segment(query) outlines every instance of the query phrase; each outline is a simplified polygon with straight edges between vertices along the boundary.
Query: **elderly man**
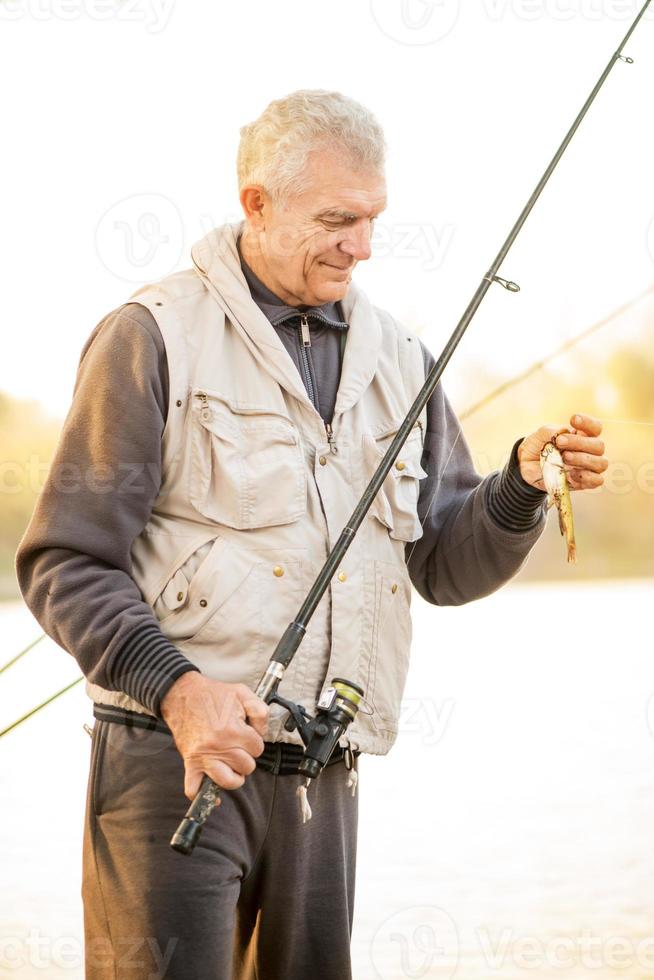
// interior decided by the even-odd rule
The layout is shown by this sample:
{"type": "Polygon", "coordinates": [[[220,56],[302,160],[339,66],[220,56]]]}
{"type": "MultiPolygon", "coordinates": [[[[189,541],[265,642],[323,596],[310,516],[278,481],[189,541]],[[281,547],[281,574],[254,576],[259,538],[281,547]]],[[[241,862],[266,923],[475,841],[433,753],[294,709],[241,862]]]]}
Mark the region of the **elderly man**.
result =
{"type": "Polygon", "coordinates": [[[359,715],[309,794],[314,819],[303,825],[297,802],[299,738],[284,729],[285,714],[252,694],[278,639],[294,615],[434,361],[416,337],[370,301],[351,279],[356,263],[370,258],[372,225],[386,205],[383,134],[368,110],[342,94],[317,90],[297,92],[273,103],[241,133],[237,170],[244,222],[216,228],[192,248],[193,267],[142,288],[96,327],[82,353],[75,393],[53,466],[17,556],[18,575],[25,599],[49,635],[75,656],[87,679],[95,716],[86,819],[83,886],[88,978],[229,978],[347,980],[354,893],[357,802],[348,768],[360,753],[385,754],[394,742],[409,653],[411,584],[433,605],[461,604],[493,592],[518,572],[546,523],[539,457],[544,442],[567,428],[565,459],[574,489],[600,486],[605,465],[599,424],[587,416],[571,417],[571,426],[545,426],[515,444],[505,469],[480,478],[455,415],[439,385],[320,604],[280,692],[312,711],[333,675],[345,676],[363,687],[372,713],[359,715]],[[192,859],[170,850],[169,839],[205,772],[227,790],[192,859]]]}

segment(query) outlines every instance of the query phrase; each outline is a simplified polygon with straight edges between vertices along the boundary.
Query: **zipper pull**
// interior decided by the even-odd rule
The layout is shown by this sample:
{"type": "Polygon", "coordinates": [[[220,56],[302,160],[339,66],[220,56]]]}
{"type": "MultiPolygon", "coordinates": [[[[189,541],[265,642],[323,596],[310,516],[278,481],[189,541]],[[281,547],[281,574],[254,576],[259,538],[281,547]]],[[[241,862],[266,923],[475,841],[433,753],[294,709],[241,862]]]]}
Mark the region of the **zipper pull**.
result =
{"type": "Polygon", "coordinates": [[[338,449],[335,440],[331,424],[329,423],[325,423],[325,427],[330,450],[334,454],[338,454],[338,449]]]}
{"type": "Polygon", "coordinates": [[[300,321],[301,334],[302,338],[302,343],[305,348],[311,346],[310,332],[309,328],[308,319],[306,315],[302,315],[300,321]]]}
{"type": "Polygon", "coordinates": [[[200,414],[202,419],[206,421],[210,419],[211,415],[211,411],[208,404],[208,399],[206,393],[202,392],[198,392],[196,396],[200,401],[201,405],[201,409],[200,414]]]}

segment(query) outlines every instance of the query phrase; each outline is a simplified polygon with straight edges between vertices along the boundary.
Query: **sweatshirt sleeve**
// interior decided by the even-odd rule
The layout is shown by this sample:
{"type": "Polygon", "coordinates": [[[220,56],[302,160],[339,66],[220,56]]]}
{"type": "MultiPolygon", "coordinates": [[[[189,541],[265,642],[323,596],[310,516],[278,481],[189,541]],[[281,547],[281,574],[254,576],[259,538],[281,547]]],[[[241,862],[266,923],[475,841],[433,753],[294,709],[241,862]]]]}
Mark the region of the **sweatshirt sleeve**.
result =
{"type": "Polygon", "coordinates": [[[162,697],[183,672],[198,669],[163,635],[152,609],[144,600],[132,574],[130,553],[133,541],[146,524],[161,483],[161,443],[168,403],[168,376],[164,343],[153,316],[143,307],[132,302],[108,314],[94,330],[82,351],[71,408],[65,421],[53,462],[16,556],[17,579],[26,603],[47,634],[74,657],[88,680],[106,689],[126,692],[151,713],[158,716],[162,697]]]}
{"type": "MultiPolygon", "coordinates": [[[[418,512],[423,529],[423,537],[406,545],[405,556],[412,583],[427,602],[439,605],[459,605],[491,594],[512,578],[523,565],[546,524],[546,494],[522,480],[517,459],[518,438],[503,470],[494,472],[483,478],[476,472],[468,445],[457,417],[439,382],[427,405],[427,425],[422,464],[428,475],[421,481],[418,512]]],[[[426,374],[433,368],[434,359],[423,344],[426,374]]]]}

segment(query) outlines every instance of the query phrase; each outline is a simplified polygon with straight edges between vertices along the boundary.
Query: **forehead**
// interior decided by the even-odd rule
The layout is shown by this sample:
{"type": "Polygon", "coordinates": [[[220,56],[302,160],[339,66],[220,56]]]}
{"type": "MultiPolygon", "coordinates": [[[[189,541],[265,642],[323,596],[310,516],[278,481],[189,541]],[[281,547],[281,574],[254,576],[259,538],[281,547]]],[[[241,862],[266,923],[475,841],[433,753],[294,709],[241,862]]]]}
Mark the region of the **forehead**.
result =
{"type": "Polygon", "coordinates": [[[362,216],[370,216],[378,213],[386,208],[386,184],[384,174],[376,170],[361,170],[354,167],[346,160],[341,159],[332,152],[324,151],[314,151],[309,157],[305,171],[306,187],[301,196],[304,204],[310,207],[312,211],[320,213],[324,211],[340,211],[362,216]]]}

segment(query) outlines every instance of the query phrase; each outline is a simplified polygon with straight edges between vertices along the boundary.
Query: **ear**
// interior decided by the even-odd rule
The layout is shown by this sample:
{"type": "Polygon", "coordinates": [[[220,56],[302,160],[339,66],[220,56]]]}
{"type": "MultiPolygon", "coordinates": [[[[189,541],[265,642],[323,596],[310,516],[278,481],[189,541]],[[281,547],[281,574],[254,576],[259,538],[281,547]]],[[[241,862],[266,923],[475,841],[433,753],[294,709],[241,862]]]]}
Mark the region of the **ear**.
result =
{"type": "Polygon", "coordinates": [[[257,232],[261,232],[265,230],[265,221],[269,207],[269,198],[265,191],[261,185],[249,185],[242,188],[239,195],[244,214],[251,228],[257,232]]]}

